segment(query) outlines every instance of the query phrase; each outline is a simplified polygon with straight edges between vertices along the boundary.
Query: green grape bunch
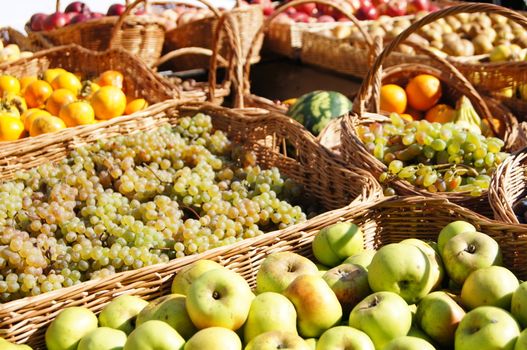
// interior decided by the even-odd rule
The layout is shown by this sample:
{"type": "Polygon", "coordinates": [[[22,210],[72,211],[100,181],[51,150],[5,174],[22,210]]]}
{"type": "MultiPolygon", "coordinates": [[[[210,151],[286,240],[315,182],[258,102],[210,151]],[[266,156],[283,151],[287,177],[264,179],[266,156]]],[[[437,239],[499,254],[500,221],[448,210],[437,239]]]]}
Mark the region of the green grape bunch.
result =
{"type": "Polygon", "coordinates": [[[243,155],[239,146],[232,143],[222,131],[214,130],[210,116],[198,114],[192,117],[181,117],[175,126],[163,126],[154,130],[106,139],[76,149],[66,158],[55,164],[43,164],[30,170],[17,173],[14,180],[0,183],[0,300],[4,302],[31,295],[36,295],[116,273],[155,264],[255,237],[271,230],[281,229],[307,219],[298,203],[303,194],[301,186],[282,176],[277,168],[263,169],[256,164],[254,154],[243,155]]]}

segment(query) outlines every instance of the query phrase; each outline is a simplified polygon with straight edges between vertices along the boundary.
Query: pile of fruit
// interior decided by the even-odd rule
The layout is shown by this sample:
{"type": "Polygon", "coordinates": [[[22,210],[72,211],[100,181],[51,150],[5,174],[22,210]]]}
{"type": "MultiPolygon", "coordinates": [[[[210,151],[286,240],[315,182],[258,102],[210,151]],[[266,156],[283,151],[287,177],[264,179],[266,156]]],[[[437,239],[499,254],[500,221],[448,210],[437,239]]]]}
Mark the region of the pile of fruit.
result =
{"type": "MultiPolygon", "coordinates": [[[[65,8],[64,12],[58,11],[48,15],[43,13],[37,13],[32,16],[28,24],[32,31],[48,31],[79,23],[85,22],[94,19],[98,19],[107,16],[119,16],[125,12],[126,6],[118,3],[110,5],[107,11],[106,15],[99,12],[92,12],[84,2],[80,1],[74,1],[65,8]]],[[[134,11],[134,15],[142,15],[145,13],[144,9],[139,9],[134,11]]]]}
{"type": "Polygon", "coordinates": [[[0,64],[5,63],[9,63],[18,60],[18,59],[32,57],[33,53],[29,51],[21,51],[19,46],[16,44],[10,44],[4,45],[0,40],[0,64]]]}
{"type": "Polygon", "coordinates": [[[467,222],[457,221],[449,224],[440,231],[437,242],[408,239],[381,247],[378,251],[364,250],[364,234],[355,224],[347,222],[334,224],[319,231],[311,245],[318,264],[293,252],[272,253],[264,259],[257,274],[255,290],[239,275],[210,260],[199,260],[180,271],[172,280],[171,293],[149,303],[136,296],[122,295],[109,302],[97,316],[86,308],[72,307],[62,310],[47,329],[45,337],[48,350],[108,350],[112,349],[137,350],[152,349],[165,350],[242,350],[292,349],[300,350],[355,349],[372,350],[377,349],[388,350],[407,349],[432,350],[438,348],[465,350],[509,349],[522,350],[527,348],[527,282],[520,283],[513,273],[502,265],[502,253],[496,241],[467,222]]]}
{"type": "Polygon", "coordinates": [[[17,175],[15,179],[0,184],[0,301],[7,301],[58,289],[114,273],[142,267],[201,252],[305,221],[306,217],[301,208],[292,204],[304,200],[300,186],[281,176],[278,168],[262,169],[256,165],[254,153],[246,153],[230,142],[223,132],[213,130],[210,116],[199,114],[193,117],[181,118],[173,129],[167,126],[152,131],[106,139],[77,149],[57,165],[47,163],[17,175]]]}
{"type": "Polygon", "coordinates": [[[52,68],[44,71],[41,77],[33,76],[25,76],[18,79],[14,76],[6,75],[0,75],[0,141],[14,141],[28,136],[36,136],[57,131],[69,127],[92,124],[126,114],[130,114],[148,107],[147,101],[141,98],[126,97],[125,93],[124,78],[121,72],[110,70],[103,72],[97,77],[86,77],[79,73],[73,73],[60,68],[52,68]]]}
{"type": "Polygon", "coordinates": [[[167,4],[164,6],[157,8],[157,5],[154,9],[153,14],[159,16],[164,26],[167,31],[174,29],[187,23],[202,19],[213,15],[211,11],[207,8],[189,6],[184,4],[167,4]]]}

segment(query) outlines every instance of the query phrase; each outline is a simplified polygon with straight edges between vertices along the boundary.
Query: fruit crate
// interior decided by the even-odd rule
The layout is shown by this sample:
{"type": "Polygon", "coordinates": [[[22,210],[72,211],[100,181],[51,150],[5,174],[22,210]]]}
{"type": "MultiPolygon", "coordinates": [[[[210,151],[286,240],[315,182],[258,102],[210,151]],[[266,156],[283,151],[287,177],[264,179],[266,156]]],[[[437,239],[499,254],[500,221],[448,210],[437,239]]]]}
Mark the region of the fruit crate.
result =
{"type": "Polygon", "coordinates": [[[261,252],[270,249],[271,245],[283,246],[282,240],[291,238],[310,227],[320,227],[336,221],[342,214],[341,208],[349,204],[353,207],[372,202],[382,196],[378,183],[365,171],[358,169],[346,169],[334,160],[330,152],[316,142],[313,137],[298,124],[284,116],[253,109],[228,109],[211,104],[198,103],[182,105],[175,101],[167,101],[131,116],[111,120],[102,125],[92,125],[75,134],[68,134],[45,145],[29,145],[23,149],[7,151],[0,149],[0,157],[5,161],[0,169],[3,179],[9,179],[14,171],[28,169],[43,163],[57,161],[65,157],[69,151],[79,145],[95,142],[100,139],[118,135],[125,135],[144,130],[152,130],[166,123],[175,123],[178,117],[203,113],[211,116],[214,128],[226,132],[230,139],[256,155],[257,163],[263,167],[278,167],[283,174],[304,186],[306,192],[325,210],[337,209],[314,217],[303,223],[227,246],[196,255],[175,259],[165,264],[160,264],[115,274],[105,278],[86,282],[70,287],[35,296],[4,303],[0,309],[0,336],[18,342],[26,342],[38,349],[42,347],[45,328],[63,307],[81,305],[98,311],[116,294],[133,293],[150,299],[162,295],[172,274],[193,261],[203,258],[210,258],[222,261],[251,278],[252,260],[259,261],[263,256],[261,252]],[[295,158],[284,155],[278,147],[286,141],[294,150],[295,158]]]}

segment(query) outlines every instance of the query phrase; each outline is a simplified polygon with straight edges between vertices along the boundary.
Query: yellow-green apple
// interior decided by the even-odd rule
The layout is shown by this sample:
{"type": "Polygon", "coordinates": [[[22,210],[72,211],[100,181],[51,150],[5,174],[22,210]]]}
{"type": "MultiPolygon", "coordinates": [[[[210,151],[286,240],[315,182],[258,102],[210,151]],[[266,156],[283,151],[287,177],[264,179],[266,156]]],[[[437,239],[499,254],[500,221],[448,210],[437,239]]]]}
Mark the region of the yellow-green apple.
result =
{"type": "Polygon", "coordinates": [[[430,272],[430,278],[429,283],[432,285],[431,290],[434,290],[440,287],[444,277],[444,269],[442,261],[440,256],[433,247],[424,241],[413,238],[401,240],[400,244],[401,243],[410,244],[415,246],[419,248],[428,258],[430,262],[431,271],[430,272]]]}
{"type": "Polygon", "coordinates": [[[464,232],[458,234],[447,241],[443,249],[443,262],[450,279],[459,285],[462,285],[470,273],[480,268],[496,265],[502,265],[502,256],[500,248],[498,244],[492,237],[480,232],[464,232]]]}
{"type": "Polygon", "coordinates": [[[317,343],[317,350],[330,350],[337,349],[360,350],[375,350],[374,344],[367,334],[357,329],[347,326],[338,326],[329,329],[322,334],[317,343]]]}
{"type": "Polygon", "coordinates": [[[242,342],[236,333],[232,330],[220,327],[209,327],[199,331],[190,338],[184,346],[184,350],[242,350],[242,342]]]}
{"type": "Polygon", "coordinates": [[[527,329],[524,329],[520,334],[518,338],[517,339],[514,349],[515,350],[527,350],[527,329]]]}
{"type": "Polygon", "coordinates": [[[90,310],[83,307],[70,307],[61,311],[55,319],[51,323],[47,329],[45,335],[46,346],[48,350],[73,350],[77,349],[78,344],[82,337],[97,328],[98,324],[97,316],[90,310]]]}
{"type": "Polygon", "coordinates": [[[268,331],[270,332],[263,333],[259,335],[250,341],[247,345],[244,350],[276,350],[280,349],[295,350],[311,350],[310,346],[306,342],[306,341],[296,334],[287,332],[279,331],[268,331]]]}
{"type": "Polygon", "coordinates": [[[251,290],[249,284],[238,274],[227,269],[213,269],[203,274],[194,281],[189,289],[186,301],[186,305],[188,313],[193,323],[199,329],[210,327],[222,327],[234,330],[239,329],[246,321],[254,295],[251,290]]]}
{"type": "Polygon", "coordinates": [[[357,225],[349,222],[340,222],[324,228],[317,233],[312,243],[312,247],[313,253],[316,259],[323,264],[332,267],[340,264],[345,259],[359,252],[364,250],[364,244],[363,233],[357,225]]]}
{"type": "Polygon", "coordinates": [[[475,227],[471,224],[467,222],[463,221],[454,221],[445,226],[440,232],[437,239],[437,244],[439,253],[442,257],[444,247],[447,241],[451,238],[460,233],[467,232],[473,232],[477,231],[475,227]]]}
{"type": "Polygon", "coordinates": [[[467,278],[462,286],[461,295],[461,301],[464,306],[470,310],[480,306],[493,306],[500,307],[506,310],[510,310],[512,296],[519,286],[518,280],[512,272],[504,267],[498,266],[489,266],[472,272],[467,278]]]}
{"type": "Polygon", "coordinates": [[[264,292],[255,297],[251,304],[248,317],[244,327],[244,341],[247,343],[260,334],[270,331],[277,330],[286,331],[292,333],[297,334],[297,316],[295,308],[291,301],[281,294],[273,292],[264,292]]]}
{"type": "Polygon", "coordinates": [[[104,307],[99,315],[99,325],[102,327],[107,327],[120,330],[126,333],[127,335],[131,333],[135,327],[135,323],[136,317],[143,308],[148,305],[148,302],[139,297],[130,295],[121,295],[114,299],[104,307]]]}
{"type": "Polygon", "coordinates": [[[366,249],[349,257],[343,261],[343,263],[354,264],[356,264],[362,266],[367,270],[376,252],[375,250],[367,249],[366,249]]]}
{"type": "Polygon", "coordinates": [[[434,343],[431,337],[426,334],[423,330],[414,324],[412,324],[412,326],[407,334],[407,336],[415,337],[418,338],[422,339],[432,344],[434,343]]]}
{"type": "Polygon", "coordinates": [[[435,350],[434,346],[425,340],[417,337],[409,336],[403,336],[394,339],[387,343],[382,349],[385,350],[435,350]]]}
{"type": "Polygon", "coordinates": [[[105,327],[100,327],[85,335],[80,341],[78,345],[77,350],[121,350],[124,346],[127,339],[127,335],[123,331],[116,329],[105,327]]]}
{"type": "Polygon", "coordinates": [[[349,326],[356,328],[364,332],[370,337],[374,344],[376,349],[382,349],[384,345],[393,339],[407,334],[411,328],[412,322],[412,317],[410,309],[404,299],[397,294],[392,292],[383,291],[371,294],[356,305],[350,313],[349,322],[349,326]]]}
{"type": "Polygon", "coordinates": [[[346,313],[350,311],[361,300],[371,293],[368,281],[368,273],[366,269],[360,265],[348,264],[341,264],[331,269],[324,274],[323,278],[333,291],[337,297],[343,308],[346,313]]]}
{"type": "Polygon", "coordinates": [[[163,296],[151,302],[137,315],[136,324],[138,326],[150,320],[158,320],[163,321],[173,327],[186,341],[197,331],[188,314],[186,307],[186,296],[178,294],[168,294],[170,295],[163,296]]]}
{"type": "Polygon", "coordinates": [[[429,259],[419,248],[411,244],[397,243],[392,243],[384,246],[379,249],[373,258],[368,270],[368,280],[371,288],[374,292],[385,291],[395,292],[399,295],[409,304],[415,303],[429,293],[432,287],[430,282],[431,266],[429,259]]]}
{"type": "Polygon", "coordinates": [[[514,318],[506,311],[500,308],[492,306],[482,306],[468,312],[461,321],[455,333],[455,350],[492,350],[496,349],[513,350],[517,339],[520,333],[520,329],[518,324],[514,318]]]}
{"type": "Polygon", "coordinates": [[[305,339],[306,344],[307,343],[311,350],[316,350],[317,344],[317,339],[315,338],[307,338],[309,339],[305,339]]]}
{"type": "Polygon", "coordinates": [[[137,327],[128,337],[123,350],[182,350],[185,343],[185,341],[178,332],[165,322],[157,320],[150,320],[137,327]]]}
{"type": "Polygon", "coordinates": [[[512,314],[524,329],[527,327],[527,282],[522,282],[512,296],[511,303],[511,312],[512,314]]]}
{"type": "Polygon", "coordinates": [[[319,336],[326,330],[336,325],[340,322],[342,315],[342,308],[335,294],[324,280],[323,278],[317,275],[301,275],[296,278],[286,289],[283,294],[293,303],[297,312],[297,322],[300,335],[306,338],[319,336]]]}
{"type": "Polygon", "coordinates": [[[311,274],[315,275],[319,274],[317,266],[310,260],[298,254],[291,252],[278,252],[271,254],[264,259],[257,273],[256,290],[257,293],[270,292],[282,293],[295,278],[301,275],[307,274],[311,274]]]}
{"type": "Polygon", "coordinates": [[[326,266],[319,263],[315,263],[315,264],[317,267],[318,271],[321,276],[323,276],[325,272],[326,272],[331,268],[329,268],[326,266]]]}
{"type": "Polygon", "coordinates": [[[32,348],[30,346],[23,344],[18,345],[10,342],[0,337],[0,349],[5,350],[32,350],[32,348]]]}
{"type": "Polygon", "coordinates": [[[427,295],[420,301],[415,314],[415,320],[419,327],[436,342],[441,345],[448,348],[452,348],[454,343],[454,338],[455,332],[461,320],[465,315],[463,308],[459,305],[446,293],[442,291],[436,291],[427,295]]]}
{"type": "Polygon", "coordinates": [[[208,271],[213,269],[224,268],[223,266],[212,260],[203,259],[195,262],[187,266],[180,271],[174,276],[171,288],[171,294],[178,294],[187,295],[189,289],[194,280],[195,280],[204,273],[208,271]]]}

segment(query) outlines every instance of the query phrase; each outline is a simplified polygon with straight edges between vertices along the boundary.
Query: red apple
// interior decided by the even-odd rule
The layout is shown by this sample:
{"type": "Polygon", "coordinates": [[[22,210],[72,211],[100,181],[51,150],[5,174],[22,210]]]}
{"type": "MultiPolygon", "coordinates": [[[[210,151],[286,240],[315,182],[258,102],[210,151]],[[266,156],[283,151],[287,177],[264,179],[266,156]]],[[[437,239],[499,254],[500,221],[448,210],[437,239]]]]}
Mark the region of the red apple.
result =
{"type": "Polygon", "coordinates": [[[406,15],[407,9],[407,1],[405,0],[390,0],[385,4],[380,7],[380,10],[381,14],[387,15],[391,17],[396,17],[406,15]]]}
{"type": "Polygon", "coordinates": [[[79,1],[74,1],[67,6],[64,12],[66,13],[77,12],[77,13],[90,12],[90,10],[88,6],[83,2],[79,1]]]}
{"type": "Polygon", "coordinates": [[[381,6],[388,3],[390,1],[388,0],[373,0],[373,5],[377,7],[381,6]]]}
{"type": "Polygon", "coordinates": [[[374,20],[378,18],[379,17],[379,13],[377,9],[373,5],[367,6],[363,6],[357,11],[356,15],[357,19],[362,20],[374,20]]]}
{"type": "Polygon", "coordinates": [[[298,12],[293,15],[291,15],[291,18],[296,22],[300,22],[305,23],[309,22],[310,16],[307,14],[303,12],[298,12]]]}
{"type": "Polygon", "coordinates": [[[33,15],[30,20],[30,24],[31,30],[35,31],[39,31],[43,30],[43,24],[45,20],[47,17],[47,15],[43,13],[37,13],[33,15]]]}
{"type": "Polygon", "coordinates": [[[323,16],[318,17],[318,22],[323,23],[335,22],[335,18],[331,16],[325,15],[321,15],[323,16]]]}
{"type": "Polygon", "coordinates": [[[297,13],[297,12],[296,8],[292,7],[290,7],[285,10],[285,13],[291,17],[297,13]]]}
{"type": "Polygon", "coordinates": [[[90,15],[90,19],[96,19],[101,18],[106,16],[102,13],[98,12],[92,12],[90,15]]]}
{"type": "Polygon", "coordinates": [[[412,0],[408,3],[407,12],[408,14],[412,14],[425,11],[426,12],[430,11],[429,10],[430,5],[429,0],[412,0]]]}
{"type": "Polygon", "coordinates": [[[294,7],[296,8],[298,12],[302,12],[307,14],[311,16],[316,12],[316,4],[314,3],[305,3],[294,7]]]}
{"type": "Polygon", "coordinates": [[[62,12],[56,12],[46,17],[43,24],[43,29],[47,31],[63,27],[68,23],[68,16],[62,12]]]}
{"type": "Polygon", "coordinates": [[[93,14],[87,13],[78,13],[70,20],[69,24],[74,24],[84,22],[90,19],[91,19],[93,14]]]}
{"type": "Polygon", "coordinates": [[[266,6],[263,8],[263,12],[264,16],[268,16],[272,14],[273,12],[274,14],[274,8],[271,4],[271,6],[266,6]]]}
{"type": "Polygon", "coordinates": [[[122,4],[114,4],[109,7],[107,12],[107,16],[120,16],[126,10],[126,6],[122,4]]]}
{"type": "MultiPolygon", "coordinates": [[[[361,0],[336,0],[335,3],[348,12],[353,14],[360,8],[362,4],[361,0]]],[[[335,8],[331,6],[321,4],[317,4],[317,9],[319,13],[328,15],[338,19],[344,16],[340,11],[335,8]]]]}
{"type": "Polygon", "coordinates": [[[430,4],[428,10],[430,12],[434,12],[440,10],[440,9],[437,5],[433,4],[430,4]]]}

